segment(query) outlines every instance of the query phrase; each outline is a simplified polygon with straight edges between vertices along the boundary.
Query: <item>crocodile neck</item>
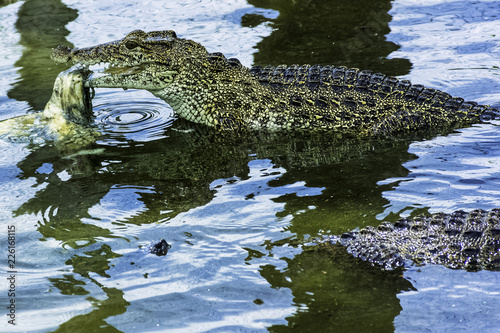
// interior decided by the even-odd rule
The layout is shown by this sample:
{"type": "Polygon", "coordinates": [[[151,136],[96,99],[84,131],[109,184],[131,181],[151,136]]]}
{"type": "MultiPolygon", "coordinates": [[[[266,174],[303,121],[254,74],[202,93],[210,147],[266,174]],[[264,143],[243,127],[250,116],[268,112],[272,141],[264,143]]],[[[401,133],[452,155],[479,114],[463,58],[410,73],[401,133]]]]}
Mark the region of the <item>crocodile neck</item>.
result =
{"type": "MultiPolygon", "coordinates": [[[[221,130],[242,131],[248,129],[277,128],[274,119],[285,116],[273,112],[266,106],[276,102],[277,96],[272,87],[263,85],[250,74],[247,68],[236,62],[230,67],[228,66],[219,71],[215,71],[211,67],[208,71],[205,65],[194,62],[185,65],[182,70],[175,76],[175,80],[169,85],[162,89],[148,89],[151,93],[167,102],[179,116],[190,121],[215,127],[221,130]]],[[[215,56],[207,54],[205,62],[213,64],[215,56]]],[[[227,59],[223,60],[227,65],[227,59]]]]}

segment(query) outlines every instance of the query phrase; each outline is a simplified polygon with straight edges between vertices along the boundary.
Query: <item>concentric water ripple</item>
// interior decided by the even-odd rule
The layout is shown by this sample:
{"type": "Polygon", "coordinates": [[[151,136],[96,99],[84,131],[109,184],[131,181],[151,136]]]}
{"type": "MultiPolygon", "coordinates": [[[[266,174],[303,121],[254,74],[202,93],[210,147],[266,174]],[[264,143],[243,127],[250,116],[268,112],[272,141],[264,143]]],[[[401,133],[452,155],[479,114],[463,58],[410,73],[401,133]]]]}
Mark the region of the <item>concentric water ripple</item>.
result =
{"type": "Polygon", "coordinates": [[[170,107],[161,100],[157,100],[153,97],[149,98],[130,98],[130,94],[127,98],[113,99],[113,102],[108,98],[102,98],[101,100],[95,101],[94,110],[97,116],[96,123],[103,136],[99,143],[110,145],[130,145],[131,142],[146,142],[161,139],[166,137],[166,129],[169,128],[175,119],[175,114],[170,107]]]}

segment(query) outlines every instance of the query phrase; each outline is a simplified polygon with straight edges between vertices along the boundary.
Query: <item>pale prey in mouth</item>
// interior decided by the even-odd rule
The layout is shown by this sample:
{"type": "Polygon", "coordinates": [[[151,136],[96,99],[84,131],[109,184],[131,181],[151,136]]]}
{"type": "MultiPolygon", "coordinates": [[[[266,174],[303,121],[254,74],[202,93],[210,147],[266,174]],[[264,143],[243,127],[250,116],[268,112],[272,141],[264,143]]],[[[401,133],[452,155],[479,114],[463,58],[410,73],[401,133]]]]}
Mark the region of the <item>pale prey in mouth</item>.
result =
{"type": "Polygon", "coordinates": [[[85,83],[91,73],[88,69],[81,66],[75,66],[58,75],[54,84],[52,96],[43,111],[13,118],[0,122],[0,138],[13,142],[27,142],[43,144],[47,141],[55,142],[57,147],[65,150],[82,147],[94,142],[96,137],[100,135],[93,127],[93,117],[92,108],[93,88],[85,87],[85,83]]]}

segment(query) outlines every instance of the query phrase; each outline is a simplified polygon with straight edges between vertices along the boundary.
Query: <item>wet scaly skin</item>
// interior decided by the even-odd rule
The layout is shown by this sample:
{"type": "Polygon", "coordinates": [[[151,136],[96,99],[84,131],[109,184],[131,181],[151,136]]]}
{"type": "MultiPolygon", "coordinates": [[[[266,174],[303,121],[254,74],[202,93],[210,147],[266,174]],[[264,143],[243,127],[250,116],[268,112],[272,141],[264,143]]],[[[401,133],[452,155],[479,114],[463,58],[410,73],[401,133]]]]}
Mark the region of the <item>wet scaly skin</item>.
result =
{"type": "Polygon", "coordinates": [[[140,30],[130,32],[124,39],[91,47],[71,49],[62,45],[53,51],[52,59],[58,62],[73,62],[85,65],[107,63],[111,66],[98,76],[92,77],[86,82],[87,86],[146,89],[166,101],[178,115],[188,120],[214,127],[222,131],[245,131],[249,129],[327,131],[382,136],[405,135],[416,131],[445,130],[499,118],[500,114],[498,110],[472,102],[467,102],[443,92],[377,73],[342,67],[304,65],[255,67],[249,69],[241,65],[237,59],[226,59],[221,53],[209,53],[202,45],[190,40],[178,38],[174,31],[155,31],[147,33],[140,30]]]}

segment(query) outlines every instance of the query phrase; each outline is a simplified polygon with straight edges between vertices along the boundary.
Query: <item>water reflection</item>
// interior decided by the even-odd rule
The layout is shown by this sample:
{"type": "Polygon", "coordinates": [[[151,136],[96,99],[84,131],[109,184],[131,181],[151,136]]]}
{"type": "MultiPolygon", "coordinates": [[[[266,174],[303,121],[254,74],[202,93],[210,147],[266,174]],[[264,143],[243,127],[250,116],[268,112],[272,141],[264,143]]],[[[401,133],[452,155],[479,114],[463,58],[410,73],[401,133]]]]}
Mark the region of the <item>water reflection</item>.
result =
{"type": "Polygon", "coordinates": [[[388,24],[392,17],[388,13],[392,5],[389,0],[337,1],[311,0],[306,1],[268,0],[248,0],[249,4],[262,8],[277,10],[280,15],[276,18],[267,18],[258,14],[247,14],[242,17],[242,25],[252,27],[268,20],[274,29],[270,36],[266,36],[255,46],[258,50],[254,55],[254,62],[259,65],[303,63],[345,66],[379,71],[392,76],[408,74],[412,65],[408,59],[395,58],[387,59],[388,55],[400,47],[385,38],[390,30],[388,24]]]}
{"type": "MultiPolygon", "coordinates": [[[[186,130],[191,124],[180,121],[168,131],[168,138],[164,141],[147,143],[124,150],[115,146],[108,146],[97,155],[84,153],[68,157],[58,155],[58,151],[50,146],[39,147],[17,165],[21,170],[19,177],[23,179],[32,178],[41,188],[35,197],[20,206],[15,214],[42,213],[47,223],[57,223],[58,219],[69,221],[90,218],[89,209],[98,203],[114,186],[129,185],[140,196],[131,201],[139,200],[145,205],[144,209],[126,220],[127,223],[139,223],[141,214],[150,214],[158,210],[158,202],[166,204],[170,212],[148,218],[156,221],[174,217],[178,213],[206,204],[213,198],[214,192],[210,185],[217,179],[236,177],[247,179],[249,170],[248,163],[255,159],[269,159],[277,167],[283,167],[288,172],[269,184],[273,187],[281,187],[303,181],[309,186],[325,188],[321,197],[301,198],[287,196],[276,200],[288,203],[281,215],[294,215],[298,226],[302,218],[298,212],[308,206],[314,206],[319,214],[323,211],[331,218],[333,211],[344,217],[357,205],[356,215],[377,214],[385,202],[380,194],[385,187],[376,185],[379,180],[403,176],[408,173],[400,164],[412,158],[412,154],[407,153],[408,141],[363,140],[334,135],[298,134],[284,133],[255,135],[237,138],[222,138],[211,134],[209,129],[186,130]],[[360,175],[377,175],[369,181],[360,175]],[[332,175],[325,179],[324,175],[332,175]]],[[[293,230],[299,234],[311,234],[304,225],[305,231],[293,230]]],[[[325,221],[318,221],[311,230],[317,228],[325,221]]],[[[360,226],[359,221],[353,222],[354,227],[360,226]]]]}
{"type": "Polygon", "coordinates": [[[60,325],[58,329],[52,332],[79,332],[83,331],[88,332],[99,332],[103,331],[108,332],[122,332],[107,322],[106,319],[126,312],[127,306],[131,305],[123,298],[124,292],[116,288],[109,288],[102,286],[102,290],[106,293],[107,298],[102,301],[88,297],[88,300],[92,302],[94,309],[89,313],[75,316],[60,325]]]}
{"type": "MultiPolygon", "coordinates": [[[[309,236],[324,232],[341,232],[367,224],[377,223],[376,217],[387,202],[381,196],[384,186],[377,186],[377,182],[388,177],[402,177],[408,172],[400,164],[413,157],[407,153],[408,143],[404,141],[364,140],[334,135],[278,134],[231,138],[220,138],[209,129],[178,121],[167,132],[166,139],[126,148],[106,145],[102,154],[81,154],[70,157],[60,156],[55,148],[48,146],[39,147],[18,164],[21,179],[34,179],[38,192],[15,211],[15,215],[32,214],[41,216],[38,229],[45,239],[56,239],[65,249],[79,250],[66,261],[75,275],[65,274],[50,281],[66,295],[84,295],[96,285],[109,296],[108,300],[96,303],[89,299],[96,309],[89,314],[75,317],[64,325],[90,318],[123,313],[128,304],[123,298],[123,291],[105,286],[95,276],[112,279],[111,267],[145,273],[139,267],[131,266],[130,261],[143,262],[145,254],[135,254],[122,261],[120,251],[138,251],[138,243],[142,245],[149,225],[153,227],[187,223],[183,230],[190,230],[191,236],[186,233],[187,251],[202,254],[207,248],[225,243],[237,231],[238,221],[246,220],[249,225],[257,222],[255,211],[247,212],[246,206],[256,200],[269,200],[284,207],[275,214],[278,220],[289,221],[280,233],[284,233],[281,239],[269,239],[270,230],[263,233],[263,239],[247,239],[249,255],[245,263],[261,267],[260,275],[274,288],[286,287],[312,310],[308,316],[303,311],[290,323],[309,322],[325,304],[307,298],[310,292],[319,293],[323,282],[312,278],[322,266],[333,283],[345,284],[345,275],[328,255],[307,251],[286,260],[286,274],[301,280],[303,275],[312,276],[308,286],[297,283],[278,285],[275,277],[283,272],[268,260],[270,254],[306,242],[309,236]],[[257,180],[266,175],[270,177],[264,184],[246,185],[244,191],[232,195],[223,194],[219,184],[222,180],[231,189],[232,181],[257,180]],[[250,168],[252,161],[266,161],[274,167],[255,175],[250,168]],[[212,218],[219,221],[215,229],[189,224],[212,218]],[[308,267],[305,273],[303,264],[317,262],[317,268],[308,267]],[[189,211],[191,219],[177,217],[189,211]],[[216,204],[216,195],[227,201],[216,204]]],[[[404,287],[384,290],[389,305],[384,322],[390,323],[389,317],[399,311],[395,294],[404,287]]],[[[150,241],[167,238],[172,235],[155,232],[150,241]]],[[[360,275],[360,280],[366,279],[362,267],[347,274],[360,275]]],[[[168,258],[183,248],[178,245],[169,251],[168,258]]],[[[194,273],[205,275],[208,268],[204,265],[194,273]]],[[[212,258],[217,264],[209,262],[205,265],[220,265],[218,258],[212,258]]],[[[241,244],[233,241],[230,246],[240,248],[241,244]]],[[[153,298],[158,301],[167,295],[162,295],[153,298]]],[[[346,273],[351,264],[344,263],[346,273]]],[[[240,234],[235,240],[247,238],[240,234]]]]}
{"type": "Polygon", "coordinates": [[[135,90],[127,91],[128,98],[125,100],[122,99],[116,89],[99,89],[98,95],[93,99],[94,111],[96,115],[95,123],[99,131],[103,136],[99,139],[99,144],[124,147],[138,145],[144,142],[151,141],[160,140],[166,137],[168,128],[172,125],[176,117],[172,109],[163,101],[157,98],[153,98],[149,92],[142,90],[135,90]]]}
{"type": "Polygon", "coordinates": [[[52,89],[55,79],[60,72],[68,68],[68,66],[54,63],[50,58],[51,50],[61,44],[73,46],[65,40],[69,32],[64,26],[77,18],[77,11],[68,7],[59,0],[26,0],[20,8],[15,26],[21,36],[20,44],[24,46],[23,55],[15,64],[19,69],[20,78],[8,93],[8,97],[20,101],[27,101],[34,112],[43,110],[52,93],[52,89]]]}
{"type": "MultiPolygon", "coordinates": [[[[67,264],[72,265],[75,273],[90,280],[94,284],[100,287],[107,297],[103,300],[99,300],[92,296],[86,298],[92,305],[94,309],[90,312],[85,314],[75,316],[60,325],[54,332],[81,332],[79,331],[94,332],[102,331],[111,332],[121,332],[104,320],[107,318],[125,313],[127,308],[131,304],[124,299],[124,292],[116,288],[110,288],[101,284],[95,279],[88,274],[94,272],[103,277],[110,277],[106,272],[109,268],[109,260],[121,256],[113,253],[108,245],[104,244],[98,249],[93,251],[85,252],[86,256],[74,256],[66,262],[67,264]]],[[[63,294],[68,292],[68,289],[78,295],[83,295],[89,293],[79,286],[87,283],[78,280],[69,275],[64,275],[64,279],[50,279],[54,286],[60,289],[63,294]]]]}
{"type": "MultiPolygon", "coordinates": [[[[65,269],[49,279],[51,285],[72,300],[77,296],[86,297],[93,308],[89,313],[75,316],[59,327],[59,332],[81,328],[91,331],[106,330],[117,331],[118,325],[107,324],[114,320],[130,331],[136,316],[151,321],[141,310],[182,329],[195,320],[204,328],[209,313],[219,316],[249,312],[256,308],[283,313],[269,315],[269,323],[290,313],[288,300],[276,300],[274,291],[280,289],[283,296],[291,293],[296,311],[288,319],[288,326],[274,324],[271,331],[285,331],[293,327],[322,330],[328,327],[346,330],[370,322],[383,331],[393,330],[393,318],[402,310],[395,294],[412,286],[395,272],[381,272],[337,249],[318,248],[301,250],[301,246],[312,236],[323,233],[336,234],[369,224],[374,225],[388,202],[381,194],[391,185],[378,185],[381,180],[406,176],[408,172],[401,164],[413,158],[405,141],[366,141],[332,135],[300,135],[255,136],[225,139],[212,135],[209,130],[178,121],[173,124],[168,113],[143,136],[133,134],[134,113],[125,111],[133,105],[115,100],[109,106],[109,114],[103,112],[97,122],[110,125],[109,132],[96,146],[100,151],[83,151],[68,157],[52,146],[33,147],[30,154],[19,163],[19,178],[33,180],[37,193],[13,212],[15,216],[34,215],[39,217],[37,228],[43,240],[54,239],[66,252],[65,269]],[[166,258],[149,257],[140,248],[160,238],[175,242],[166,258]],[[269,206],[251,205],[258,200],[267,201],[276,211],[263,211],[269,206]],[[237,190],[228,202],[221,186],[237,190]],[[254,186],[231,187],[247,180],[255,180],[254,186]],[[258,224],[263,214],[272,215],[272,222],[258,224]],[[149,134],[162,140],[151,142],[149,134]],[[254,282],[250,289],[240,284],[254,282]],[[238,264],[251,267],[240,271],[238,264]],[[131,302],[135,308],[127,313],[131,302]],[[235,207],[246,209],[242,214],[235,207]],[[297,249],[290,256],[289,248],[297,249]],[[243,216],[247,225],[241,227],[243,216]],[[252,304],[243,303],[250,297],[252,304]]],[[[387,41],[390,1],[330,2],[316,0],[297,2],[249,0],[251,5],[279,10],[280,16],[270,19],[254,14],[243,15],[242,25],[251,26],[271,21],[275,31],[256,46],[255,64],[302,63],[334,64],[360,67],[395,75],[407,74],[411,65],[407,59],[385,59],[398,46],[387,41]]],[[[54,79],[60,70],[48,57],[52,47],[67,43],[65,25],[76,18],[76,12],[58,1],[28,0],[22,5],[17,25],[25,51],[17,64],[22,77],[9,93],[9,97],[28,101],[33,110],[41,110],[49,97],[54,79]]],[[[143,101],[156,114],[159,104],[143,101]]]]}
{"type": "Polygon", "coordinates": [[[0,7],[1,7],[17,2],[17,0],[0,0],[0,7]]]}
{"type": "Polygon", "coordinates": [[[292,329],[305,332],[390,332],[394,330],[393,319],[401,313],[402,308],[396,295],[404,290],[414,290],[410,282],[402,277],[400,271],[382,271],[350,256],[342,248],[334,246],[317,246],[306,249],[289,261],[286,269],[279,271],[270,266],[262,266],[261,275],[267,279],[273,288],[290,288],[294,296],[293,300],[299,310],[295,315],[287,318],[288,325],[275,325],[269,328],[269,332],[288,332],[292,329]]]}

